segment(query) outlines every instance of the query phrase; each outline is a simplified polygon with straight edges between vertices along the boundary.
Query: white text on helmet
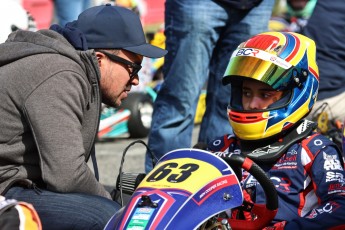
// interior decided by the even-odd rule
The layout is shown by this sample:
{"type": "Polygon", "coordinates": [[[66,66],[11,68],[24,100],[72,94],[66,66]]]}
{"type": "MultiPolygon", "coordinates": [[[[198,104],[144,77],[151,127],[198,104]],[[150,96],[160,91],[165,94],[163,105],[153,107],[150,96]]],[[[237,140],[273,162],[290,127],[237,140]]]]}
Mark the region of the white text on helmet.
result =
{"type": "Polygon", "coordinates": [[[284,60],[275,55],[269,53],[258,49],[248,48],[240,48],[242,49],[235,50],[231,58],[241,56],[250,56],[255,57],[261,59],[265,61],[268,61],[276,65],[285,69],[289,69],[292,65],[284,60]]]}

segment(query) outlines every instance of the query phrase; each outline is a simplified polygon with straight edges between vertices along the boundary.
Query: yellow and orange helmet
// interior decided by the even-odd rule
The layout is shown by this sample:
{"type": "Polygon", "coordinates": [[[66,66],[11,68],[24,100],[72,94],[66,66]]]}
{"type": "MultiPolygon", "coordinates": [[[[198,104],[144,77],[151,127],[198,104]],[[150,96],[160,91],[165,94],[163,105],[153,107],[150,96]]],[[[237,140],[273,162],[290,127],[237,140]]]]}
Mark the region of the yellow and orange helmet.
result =
{"type": "Polygon", "coordinates": [[[230,103],[228,107],[228,114],[230,123],[236,136],[243,140],[258,140],[268,138],[274,136],[287,130],[307,115],[311,110],[317,98],[317,94],[319,85],[319,78],[318,69],[316,61],[316,47],[314,41],[309,38],[299,34],[290,32],[268,32],[257,35],[242,43],[233,53],[226,70],[225,75],[222,80],[224,85],[231,83],[231,96],[230,103]],[[242,106],[242,83],[243,79],[251,79],[263,82],[269,85],[274,89],[286,92],[284,97],[271,105],[267,109],[259,110],[244,110],[242,106]]]}

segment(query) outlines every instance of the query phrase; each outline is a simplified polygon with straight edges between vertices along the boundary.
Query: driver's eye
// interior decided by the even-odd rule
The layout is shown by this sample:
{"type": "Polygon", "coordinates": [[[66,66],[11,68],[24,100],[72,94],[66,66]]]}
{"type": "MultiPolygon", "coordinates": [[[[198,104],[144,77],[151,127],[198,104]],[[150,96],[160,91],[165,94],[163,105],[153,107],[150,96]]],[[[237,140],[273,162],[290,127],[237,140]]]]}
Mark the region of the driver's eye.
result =
{"type": "Polygon", "coordinates": [[[251,97],[252,95],[252,93],[250,91],[244,90],[243,89],[242,94],[244,97],[251,97]]]}
{"type": "Polygon", "coordinates": [[[273,95],[269,93],[265,93],[262,95],[263,96],[261,97],[266,99],[271,97],[273,95]]]}

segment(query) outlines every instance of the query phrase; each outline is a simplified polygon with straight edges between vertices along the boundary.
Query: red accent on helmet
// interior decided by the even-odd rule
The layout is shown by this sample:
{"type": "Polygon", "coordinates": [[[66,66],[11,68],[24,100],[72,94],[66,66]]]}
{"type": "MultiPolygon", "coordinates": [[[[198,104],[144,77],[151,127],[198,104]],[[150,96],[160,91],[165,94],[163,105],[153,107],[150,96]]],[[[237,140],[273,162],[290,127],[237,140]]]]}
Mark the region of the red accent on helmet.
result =
{"type": "Polygon", "coordinates": [[[295,46],[293,50],[287,58],[285,58],[285,61],[290,62],[296,55],[299,51],[301,44],[301,43],[300,39],[295,36],[296,35],[290,34],[295,38],[295,42],[294,44],[295,46]]]}
{"type": "Polygon", "coordinates": [[[258,35],[260,36],[255,36],[247,41],[245,46],[248,47],[256,47],[254,48],[265,50],[269,48],[270,47],[271,49],[276,47],[279,43],[279,39],[275,36],[269,35],[258,35]]]}
{"type": "Polygon", "coordinates": [[[319,82],[319,75],[318,74],[313,68],[309,67],[308,69],[317,79],[319,82]]]}
{"type": "Polygon", "coordinates": [[[241,112],[236,112],[231,110],[229,113],[229,118],[233,121],[239,123],[253,123],[262,121],[267,119],[262,116],[263,113],[262,112],[254,113],[248,113],[248,114],[241,112]]]}

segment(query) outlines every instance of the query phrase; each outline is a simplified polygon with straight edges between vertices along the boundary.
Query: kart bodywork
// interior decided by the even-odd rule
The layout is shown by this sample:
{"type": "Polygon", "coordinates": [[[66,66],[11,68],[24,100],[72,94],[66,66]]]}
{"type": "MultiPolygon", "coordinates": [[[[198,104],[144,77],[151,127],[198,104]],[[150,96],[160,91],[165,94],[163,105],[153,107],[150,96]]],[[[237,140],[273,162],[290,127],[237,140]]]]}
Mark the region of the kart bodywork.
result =
{"type": "Polygon", "coordinates": [[[109,221],[105,228],[106,230],[125,229],[129,230],[164,229],[196,229],[205,230],[226,229],[247,230],[261,229],[269,224],[277,213],[278,205],[278,199],[277,192],[272,182],[261,168],[250,159],[233,153],[228,159],[223,159],[209,152],[198,149],[178,149],[165,154],[157,163],[153,170],[147,175],[142,177],[133,190],[131,197],[123,204],[123,189],[127,190],[129,184],[121,172],[119,177],[120,203],[124,205],[109,221]],[[266,196],[266,204],[251,203],[248,207],[243,206],[243,194],[238,178],[242,178],[242,169],[249,172],[261,185],[266,196]],[[239,207],[248,210],[254,215],[252,219],[233,219],[231,212],[239,207]]]}

